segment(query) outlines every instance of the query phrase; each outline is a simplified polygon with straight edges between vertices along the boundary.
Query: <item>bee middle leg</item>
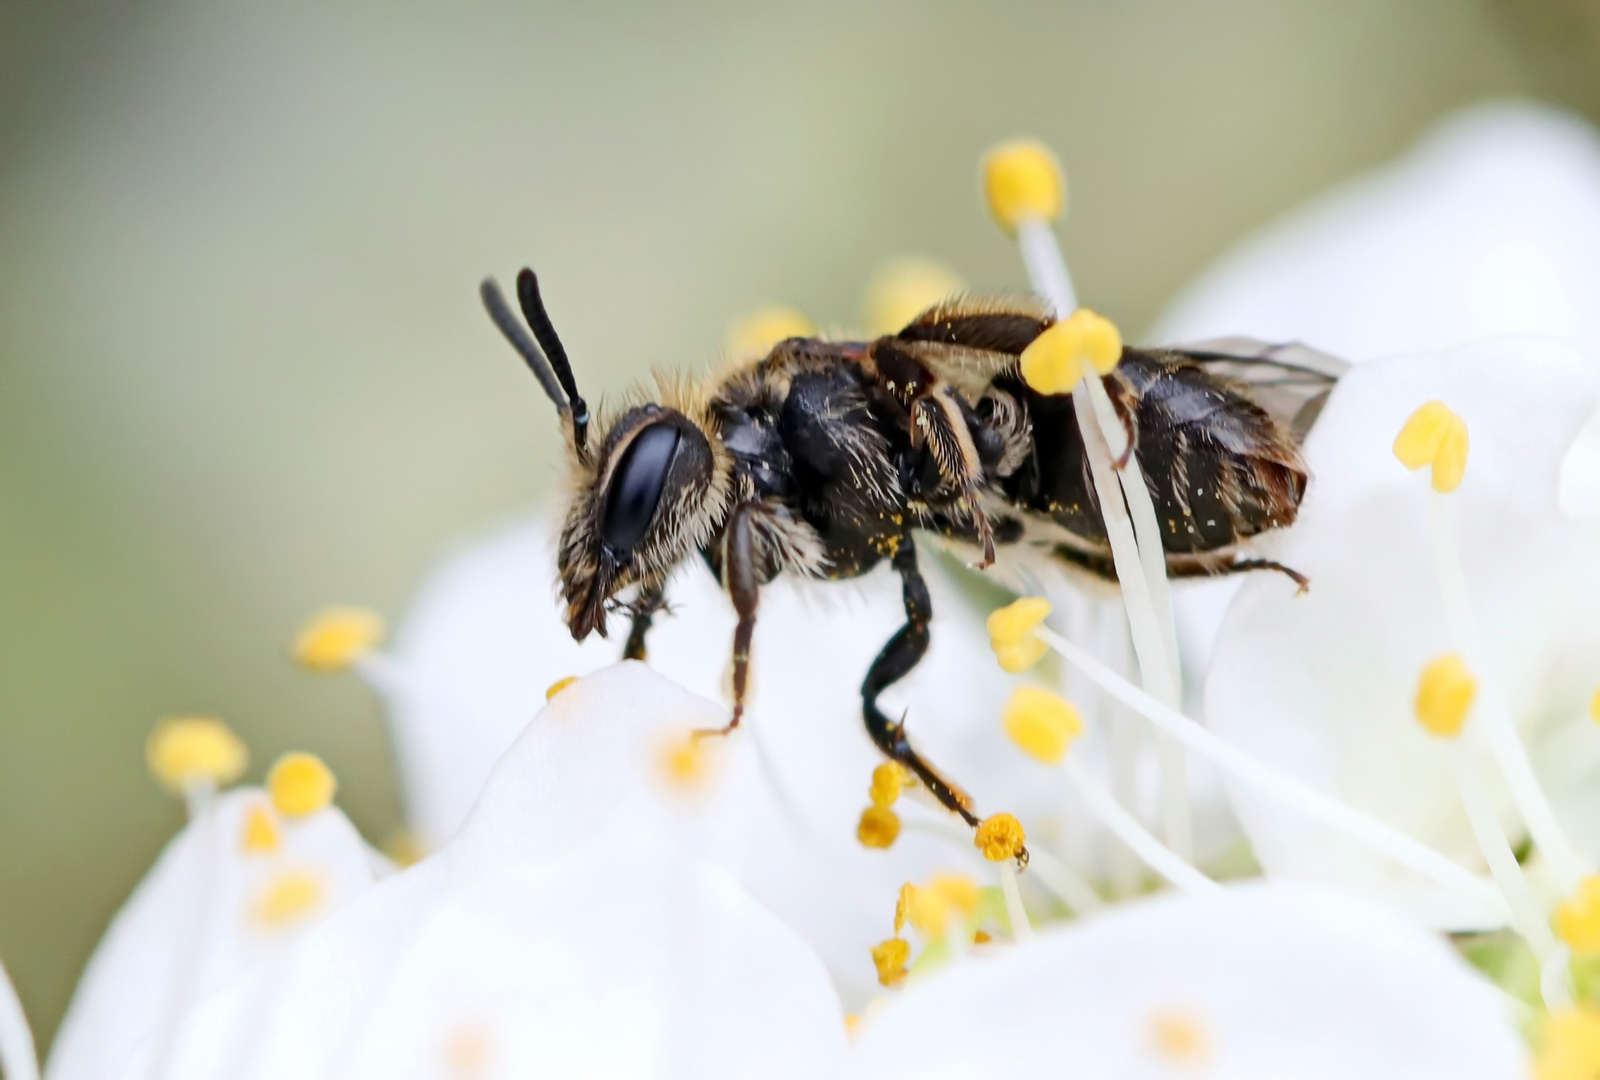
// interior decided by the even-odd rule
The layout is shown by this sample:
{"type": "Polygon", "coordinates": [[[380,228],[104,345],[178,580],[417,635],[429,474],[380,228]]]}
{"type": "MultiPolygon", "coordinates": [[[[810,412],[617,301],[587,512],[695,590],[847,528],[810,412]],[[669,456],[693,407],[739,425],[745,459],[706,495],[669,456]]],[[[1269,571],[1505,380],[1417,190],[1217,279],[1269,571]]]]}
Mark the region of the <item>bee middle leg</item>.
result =
{"type": "Polygon", "coordinates": [[[902,578],[906,622],[882,649],[870,667],[862,687],[864,719],[869,735],[883,754],[910,770],[946,808],[958,814],[970,825],[977,826],[981,820],[972,812],[972,798],[922,759],[911,746],[904,730],[904,718],[898,721],[889,719],[877,706],[877,697],[882,691],[909,673],[925,655],[930,641],[929,626],[932,616],[930,594],[917,566],[916,552],[912,536],[906,534],[895,552],[892,565],[902,578]]]}
{"type": "Polygon", "coordinates": [[[1297,584],[1297,596],[1306,593],[1309,588],[1309,580],[1306,576],[1283,564],[1273,560],[1254,558],[1235,561],[1222,568],[1221,573],[1226,574],[1242,573],[1263,570],[1279,571],[1297,584]]]}

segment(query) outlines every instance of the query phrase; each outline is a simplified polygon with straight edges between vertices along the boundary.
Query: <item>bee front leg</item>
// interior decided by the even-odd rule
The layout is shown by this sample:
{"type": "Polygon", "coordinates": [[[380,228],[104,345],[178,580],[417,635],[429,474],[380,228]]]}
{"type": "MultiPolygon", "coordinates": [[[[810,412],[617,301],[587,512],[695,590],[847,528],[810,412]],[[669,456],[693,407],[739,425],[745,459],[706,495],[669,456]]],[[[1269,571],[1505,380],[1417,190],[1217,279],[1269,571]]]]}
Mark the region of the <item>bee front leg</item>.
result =
{"type": "Polygon", "coordinates": [[[732,666],[733,714],[729,724],[722,728],[703,731],[699,735],[726,735],[738,727],[743,715],[748,684],[751,647],[759,597],[760,580],[755,562],[754,539],[752,519],[757,510],[755,504],[741,503],[731,514],[726,531],[722,566],[724,581],[738,617],[733,643],[732,666]]]}
{"type": "Polygon", "coordinates": [[[961,508],[968,516],[976,532],[983,557],[977,568],[984,569],[993,564],[996,556],[994,535],[990,521],[978,501],[978,487],[983,474],[978,452],[960,410],[960,404],[951,388],[941,384],[915,402],[911,413],[913,442],[924,441],[942,477],[958,489],[961,508]]]}
{"type": "Polygon", "coordinates": [[[646,637],[653,624],[654,615],[666,607],[663,586],[645,586],[632,606],[630,630],[624,650],[624,659],[645,661],[647,656],[646,637]]]}
{"type": "Polygon", "coordinates": [[[912,536],[904,535],[894,553],[893,566],[902,578],[906,622],[884,647],[871,665],[862,687],[864,719],[869,735],[883,754],[910,770],[944,806],[976,828],[981,820],[972,812],[972,798],[922,759],[912,748],[904,731],[904,718],[898,721],[890,720],[877,706],[877,697],[881,692],[913,670],[926,653],[930,641],[929,626],[932,616],[930,594],[917,566],[916,552],[912,536]]]}

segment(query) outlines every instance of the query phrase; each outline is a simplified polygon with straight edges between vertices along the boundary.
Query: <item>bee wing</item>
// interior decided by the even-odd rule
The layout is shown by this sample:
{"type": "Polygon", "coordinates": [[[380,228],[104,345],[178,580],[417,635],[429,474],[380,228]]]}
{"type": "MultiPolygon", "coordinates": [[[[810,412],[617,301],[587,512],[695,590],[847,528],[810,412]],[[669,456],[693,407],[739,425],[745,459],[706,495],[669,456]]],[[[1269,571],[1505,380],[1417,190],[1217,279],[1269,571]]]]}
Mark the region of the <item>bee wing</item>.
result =
{"type": "Polygon", "coordinates": [[[915,357],[937,376],[955,387],[970,402],[976,402],[996,376],[1014,369],[1024,348],[1054,321],[1040,301],[1024,297],[993,298],[961,296],[927,310],[893,337],[895,347],[915,357]]]}
{"type": "Polygon", "coordinates": [[[1334,384],[1351,366],[1348,362],[1296,342],[1274,344],[1243,337],[1229,337],[1185,345],[1171,350],[1201,365],[1209,373],[1243,386],[1254,400],[1288,428],[1296,444],[1302,441],[1321,411],[1334,384]]]}

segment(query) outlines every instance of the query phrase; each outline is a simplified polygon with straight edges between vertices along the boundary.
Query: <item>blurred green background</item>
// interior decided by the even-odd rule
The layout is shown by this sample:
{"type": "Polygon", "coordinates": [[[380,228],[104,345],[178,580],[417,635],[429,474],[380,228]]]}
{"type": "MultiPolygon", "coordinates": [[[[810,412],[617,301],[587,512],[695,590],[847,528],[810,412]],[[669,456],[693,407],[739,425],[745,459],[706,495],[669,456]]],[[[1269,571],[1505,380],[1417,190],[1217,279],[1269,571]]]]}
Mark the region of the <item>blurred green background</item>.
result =
{"type": "Polygon", "coordinates": [[[1068,164],[1071,206],[1063,233],[1082,296],[1131,329],[1146,324],[1180,285],[1232,241],[1321,188],[1396,153],[1443,112],[1487,96],[1542,94],[1585,105],[1600,26],[1589,3],[1447,0],[1060,0],[1056,2],[727,4],[64,2],[0,5],[0,948],[46,1041],[98,934],[182,817],[144,775],[142,741],[155,718],[177,711],[217,711],[246,737],[261,768],[289,747],[320,751],[342,777],[341,802],[369,837],[382,838],[400,819],[378,708],[353,680],[297,673],[284,649],[301,618],[327,601],[361,602],[396,616],[431,559],[449,542],[526,508],[552,483],[557,447],[549,406],[480,312],[477,281],[533,262],[591,399],[660,364],[696,367],[714,357],[729,319],[765,301],[794,303],[824,324],[855,320],[863,284],[881,259],[911,253],[943,258],[981,287],[1021,286],[1017,257],[979,209],[974,166],[988,144],[1022,132],[1049,140],[1068,164]]]}

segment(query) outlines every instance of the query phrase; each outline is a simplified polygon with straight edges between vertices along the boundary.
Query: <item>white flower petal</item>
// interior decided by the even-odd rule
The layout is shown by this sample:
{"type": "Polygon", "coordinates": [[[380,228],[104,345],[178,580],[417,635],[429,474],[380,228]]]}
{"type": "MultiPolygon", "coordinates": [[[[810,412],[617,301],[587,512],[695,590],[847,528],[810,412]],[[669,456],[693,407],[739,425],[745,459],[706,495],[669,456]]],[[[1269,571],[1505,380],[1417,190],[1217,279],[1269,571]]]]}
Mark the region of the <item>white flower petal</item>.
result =
{"type": "Polygon", "coordinates": [[[1204,1077],[1379,1080],[1445,1076],[1457,1080],[1520,1080],[1527,1075],[1526,1053],[1499,994],[1438,939],[1414,930],[1371,903],[1300,888],[1256,885],[1201,898],[1172,897],[1122,906],[1075,928],[1051,931],[1025,947],[968,962],[909,987],[899,999],[869,1016],[857,1039],[857,1075],[878,1080],[968,1080],[974,1076],[1204,1077]]]}

